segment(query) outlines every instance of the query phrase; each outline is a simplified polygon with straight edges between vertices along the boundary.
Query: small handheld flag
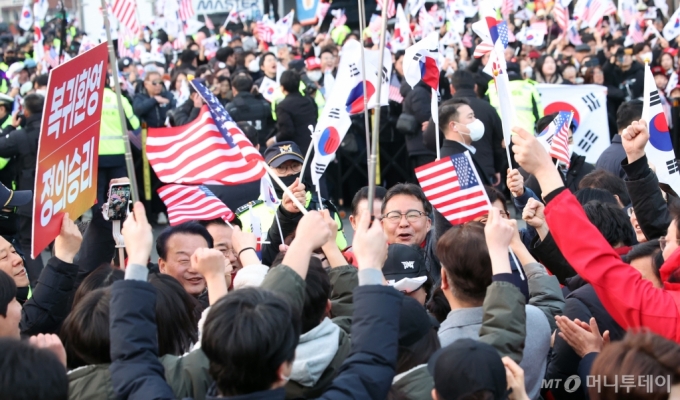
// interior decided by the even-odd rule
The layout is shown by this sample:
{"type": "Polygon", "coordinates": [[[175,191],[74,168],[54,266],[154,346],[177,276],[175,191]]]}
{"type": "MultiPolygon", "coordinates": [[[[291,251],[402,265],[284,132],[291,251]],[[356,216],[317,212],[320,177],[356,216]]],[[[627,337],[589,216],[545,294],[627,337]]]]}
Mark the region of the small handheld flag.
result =
{"type": "Polygon", "coordinates": [[[568,140],[568,134],[573,116],[573,112],[568,112],[560,111],[553,121],[543,130],[538,137],[539,141],[548,149],[550,156],[563,163],[568,168],[570,164],[570,156],[568,140]]]}
{"type": "Polygon", "coordinates": [[[199,220],[208,220],[220,218],[226,221],[230,221],[234,219],[234,213],[205,186],[188,186],[172,184],[161,187],[158,191],[159,196],[167,207],[169,221],[171,226],[177,225],[185,222],[199,220]]]}
{"type": "Polygon", "coordinates": [[[472,161],[470,154],[466,151],[465,153],[453,155],[425,165],[416,169],[416,176],[428,200],[451,224],[456,225],[465,223],[487,214],[491,208],[491,204],[472,161]]]}

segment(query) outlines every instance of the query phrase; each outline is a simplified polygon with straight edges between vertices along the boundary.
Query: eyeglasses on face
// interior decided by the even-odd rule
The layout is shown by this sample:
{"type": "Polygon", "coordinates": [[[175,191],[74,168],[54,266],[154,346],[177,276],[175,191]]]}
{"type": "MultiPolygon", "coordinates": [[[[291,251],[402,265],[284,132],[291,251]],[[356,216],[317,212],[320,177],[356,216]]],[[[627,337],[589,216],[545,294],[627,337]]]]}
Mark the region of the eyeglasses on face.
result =
{"type": "Polygon", "coordinates": [[[397,223],[405,216],[407,221],[410,223],[418,222],[426,213],[416,210],[409,210],[405,213],[401,213],[400,211],[392,211],[382,216],[381,220],[386,221],[390,223],[397,223]]]}
{"type": "Polygon", "coordinates": [[[286,174],[291,173],[295,174],[300,172],[302,168],[302,164],[298,162],[293,162],[295,163],[285,163],[279,166],[274,168],[279,174],[286,174]]]}

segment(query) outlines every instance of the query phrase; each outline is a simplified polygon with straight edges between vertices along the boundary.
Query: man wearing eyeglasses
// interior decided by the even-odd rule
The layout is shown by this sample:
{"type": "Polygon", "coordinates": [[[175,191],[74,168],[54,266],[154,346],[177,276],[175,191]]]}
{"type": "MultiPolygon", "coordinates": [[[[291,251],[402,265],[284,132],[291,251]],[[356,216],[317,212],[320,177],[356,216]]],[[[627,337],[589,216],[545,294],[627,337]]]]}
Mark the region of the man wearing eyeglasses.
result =
{"type": "Polygon", "coordinates": [[[133,109],[135,114],[139,117],[142,122],[146,122],[149,128],[163,127],[165,122],[168,111],[176,108],[176,103],[172,94],[166,90],[160,74],[154,71],[147,72],[144,82],[144,87],[141,92],[136,94],[133,101],[133,109]]]}

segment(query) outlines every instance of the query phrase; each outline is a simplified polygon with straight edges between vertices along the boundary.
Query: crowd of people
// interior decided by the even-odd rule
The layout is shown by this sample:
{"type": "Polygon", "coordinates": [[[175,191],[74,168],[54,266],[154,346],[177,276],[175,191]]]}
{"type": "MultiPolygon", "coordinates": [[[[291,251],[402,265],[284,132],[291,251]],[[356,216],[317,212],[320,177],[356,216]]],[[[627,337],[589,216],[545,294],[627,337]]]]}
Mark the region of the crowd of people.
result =
{"type": "MultiPolygon", "coordinates": [[[[381,182],[371,194],[364,175],[337,182],[328,175],[317,192],[312,186],[308,149],[313,146],[309,126],[316,125],[332,90],[345,41],[358,40],[368,49],[378,48],[374,35],[363,35],[329,18],[311,31],[292,23],[293,44],[272,44],[263,39],[257,22],[223,25],[219,32],[203,27],[181,47],[161,29],[144,28],[144,34],[121,47],[104,89],[100,131],[97,202],[86,219],[64,215],[59,235],[41,257],[30,258],[36,157],[51,64],[33,58],[33,48],[17,37],[3,48],[0,117],[0,399],[415,399],[676,399],[680,394],[680,200],[672,188],[658,183],[655,161],[644,152],[651,135],[643,115],[644,63],[651,61],[659,94],[664,100],[674,149],[680,149],[680,86],[677,81],[678,42],[659,35],[629,44],[627,28],[610,15],[594,28],[583,26],[576,46],[553,18],[554,5],[537,1],[522,5],[521,12],[548,27],[544,46],[511,42],[505,54],[516,118],[511,143],[506,143],[491,76],[482,71],[490,56],[472,57],[482,40],[468,29],[477,18],[466,18],[463,38],[441,53],[438,113],[432,116],[431,89],[423,80],[412,88],[404,79],[404,50],[394,50],[389,105],[381,107],[380,144],[392,154],[403,173],[381,169],[381,182]],[[232,220],[203,218],[168,226],[166,206],[155,191],[164,184],[146,165],[142,130],[188,126],[207,108],[192,80],[209,88],[284,186],[273,186],[280,205],[271,209],[259,182],[207,187],[235,213],[232,220]],[[611,132],[611,144],[593,165],[570,146],[570,164],[554,160],[535,136],[551,124],[558,113],[544,114],[536,83],[606,85],[608,118],[600,127],[611,132]],[[455,226],[429,201],[414,170],[435,160],[438,149],[442,158],[467,153],[491,206],[486,214],[455,226]],[[143,194],[121,226],[126,252],[119,253],[112,223],[102,211],[112,185],[129,184],[124,139],[131,142],[139,193],[143,194]],[[118,72],[124,107],[119,110],[112,74],[118,72]]],[[[343,156],[365,166],[365,117],[359,112],[353,120],[333,163],[341,170],[343,156]]],[[[77,29],[58,29],[43,42],[47,53],[63,43],[74,57],[87,41],[77,29]]],[[[661,31],[666,22],[661,10],[646,20],[652,2],[635,6],[640,18],[661,31]]],[[[506,22],[517,35],[524,25],[517,9],[506,22]]],[[[423,28],[412,17],[413,36],[418,40],[423,28]]],[[[438,33],[444,39],[453,24],[445,20],[438,33]]],[[[571,145],[578,121],[568,127],[571,145]]],[[[421,12],[434,10],[427,2],[421,12]]]]}

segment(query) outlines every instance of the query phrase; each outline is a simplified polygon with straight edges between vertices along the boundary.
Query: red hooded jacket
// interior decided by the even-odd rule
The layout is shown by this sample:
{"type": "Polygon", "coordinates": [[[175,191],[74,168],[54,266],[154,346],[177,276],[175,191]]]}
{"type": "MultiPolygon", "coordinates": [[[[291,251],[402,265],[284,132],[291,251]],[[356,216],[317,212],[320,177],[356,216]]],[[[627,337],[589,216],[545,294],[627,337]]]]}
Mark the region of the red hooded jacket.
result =
{"type": "Polygon", "coordinates": [[[660,273],[664,288],[656,288],[650,281],[642,279],[641,274],[628,264],[624,263],[616,252],[608,243],[595,226],[591,224],[576,197],[566,189],[548,203],[545,210],[546,220],[555,241],[569,263],[583,279],[592,285],[605,308],[624,329],[646,327],[653,332],[676,342],[680,342],[680,284],[667,282],[672,273],[680,266],[680,249],[676,250],[660,269],[660,273]]]}

